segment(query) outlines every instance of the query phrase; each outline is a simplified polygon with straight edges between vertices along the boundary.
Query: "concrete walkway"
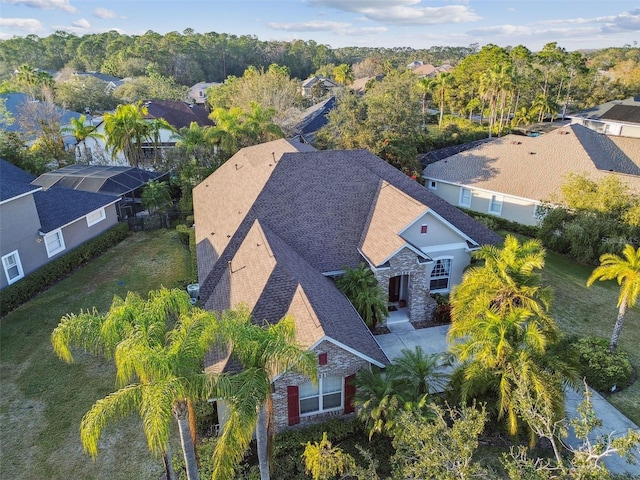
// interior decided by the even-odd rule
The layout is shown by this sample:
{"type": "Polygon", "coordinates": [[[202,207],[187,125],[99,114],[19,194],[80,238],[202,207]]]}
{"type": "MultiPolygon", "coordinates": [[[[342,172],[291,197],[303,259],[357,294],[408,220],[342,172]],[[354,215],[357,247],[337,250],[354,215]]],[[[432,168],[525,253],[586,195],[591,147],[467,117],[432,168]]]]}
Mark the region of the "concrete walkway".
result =
{"type": "MultiPolygon", "coordinates": [[[[392,333],[374,336],[378,343],[384,352],[391,361],[400,356],[403,349],[413,350],[419,345],[428,353],[442,353],[447,351],[447,342],[446,337],[448,330],[447,325],[415,330],[408,320],[398,313],[394,318],[390,317],[387,322],[387,326],[392,333]]],[[[638,427],[596,392],[592,391],[592,403],[596,416],[602,420],[603,426],[592,434],[592,440],[599,436],[612,434],[616,436],[621,436],[631,429],[638,431],[638,427]]],[[[604,461],[611,473],[619,474],[628,473],[640,479],[640,448],[634,453],[639,462],[634,465],[617,455],[608,456],[604,461]]],[[[583,399],[583,393],[567,389],[566,398],[566,412],[568,419],[577,417],[577,407],[583,399]]],[[[580,443],[572,433],[564,442],[571,447],[578,447],[580,443]]]]}

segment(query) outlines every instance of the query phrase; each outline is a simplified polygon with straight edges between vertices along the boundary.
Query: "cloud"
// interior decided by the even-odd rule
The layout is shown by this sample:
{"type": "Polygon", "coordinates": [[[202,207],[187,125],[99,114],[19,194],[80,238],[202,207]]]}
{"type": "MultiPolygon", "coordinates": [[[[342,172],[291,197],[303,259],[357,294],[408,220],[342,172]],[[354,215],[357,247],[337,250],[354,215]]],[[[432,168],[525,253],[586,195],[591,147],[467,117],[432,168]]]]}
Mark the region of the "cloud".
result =
{"type": "Polygon", "coordinates": [[[476,37],[504,37],[508,39],[512,42],[517,38],[539,39],[540,40],[556,38],[578,38],[582,37],[589,38],[602,32],[597,27],[571,28],[535,28],[527,26],[505,25],[486,27],[467,31],[468,35],[476,37]]]}
{"type": "Polygon", "coordinates": [[[13,29],[22,30],[29,33],[35,33],[39,32],[43,30],[43,25],[39,20],[28,18],[0,18],[0,26],[4,28],[9,28],[13,29]]]}
{"type": "Polygon", "coordinates": [[[557,19],[539,22],[539,24],[546,25],[556,25],[595,24],[593,25],[601,24],[603,32],[608,32],[635,31],[640,30],[640,8],[627,12],[623,12],[617,15],[613,15],[590,18],[582,18],[582,17],[567,19],[557,19]]]}
{"type": "Polygon", "coordinates": [[[354,27],[351,23],[345,22],[319,21],[314,21],[291,23],[282,23],[272,22],[267,25],[274,30],[279,30],[291,32],[329,32],[338,35],[358,36],[365,35],[373,35],[386,32],[388,29],[385,27],[354,27]]]}
{"type": "Polygon", "coordinates": [[[420,0],[381,0],[374,2],[367,0],[309,0],[310,5],[333,8],[339,10],[361,14],[367,19],[386,24],[412,26],[470,22],[479,20],[482,18],[466,5],[452,5],[440,7],[419,7],[420,0]]]}
{"type": "Polygon", "coordinates": [[[110,19],[117,18],[117,14],[113,11],[100,7],[95,9],[94,9],[92,13],[96,17],[103,19],[110,19]]]}
{"type": "Polygon", "coordinates": [[[33,8],[48,10],[54,9],[58,9],[70,13],[74,13],[78,10],[70,4],[68,0],[5,0],[7,3],[17,5],[24,5],[33,8]]]}
{"type": "Polygon", "coordinates": [[[89,22],[86,19],[82,18],[78,20],[73,22],[72,25],[75,27],[82,29],[89,29],[91,26],[89,22]]]}

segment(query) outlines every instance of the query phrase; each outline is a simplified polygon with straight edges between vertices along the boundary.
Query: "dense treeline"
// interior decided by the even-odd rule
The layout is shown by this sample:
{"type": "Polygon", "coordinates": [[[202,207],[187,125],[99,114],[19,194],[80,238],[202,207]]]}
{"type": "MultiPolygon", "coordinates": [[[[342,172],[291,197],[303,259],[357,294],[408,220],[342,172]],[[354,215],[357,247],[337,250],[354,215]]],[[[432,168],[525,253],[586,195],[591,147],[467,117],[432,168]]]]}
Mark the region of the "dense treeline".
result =
{"type": "Polygon", "coordinates": [[[189,85],[202,81],[221,82],[230,75],[241,76],[249,65],[266,68],[273,63],[288,67],[292,77],[305,79],[322,66],[327,64],[356,63],[368,57],[376,57],[388,61],[394,68],[417,59],[435,63],[456,62],[478,49],[478,44],[467,47],[432,47],[428,49],[397,48],[389,49],[352,47],[337,49],[311,41],[296,40],[291,42],[275,41],[262,41],[254,36],[240,36],[212,32],[201,34],[187,28],[183,33],[171,32],[164,35],[151,31],[139,36],[124,35],[115,31],[80,36],[60,31],[46,37],[31,35],[0,41],[0,79],[8,79],[19,65],[26,64],[43,70],[58,71],[66,67],[81,71],[97,71],[123,78],[144,75],[152,63],[160,74],[173,77],[180,84],[189,85]]]}

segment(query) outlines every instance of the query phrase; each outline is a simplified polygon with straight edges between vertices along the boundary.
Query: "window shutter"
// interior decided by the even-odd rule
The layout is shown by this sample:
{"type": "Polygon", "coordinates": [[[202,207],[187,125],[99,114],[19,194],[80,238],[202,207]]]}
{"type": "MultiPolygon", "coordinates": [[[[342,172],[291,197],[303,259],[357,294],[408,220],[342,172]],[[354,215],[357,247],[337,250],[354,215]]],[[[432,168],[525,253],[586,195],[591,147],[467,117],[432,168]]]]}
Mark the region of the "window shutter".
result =
{"type": "Polygon", "coordinates": [[[299,388],[298,386],[287,386],[288,412],[288,425],[290,426],[300,423],[299,388]]]}
{"type": "Polygon", "coordinates": [[[354,400],[355,398],[356,388],[355,379],[356,375],[354,374],[349,376],[344,379],[344,414],[353,413],[355,410],[354,400]]]}
{"type": "Polygon", "coordinates": [[[321,353],[318,355],[318,359],[319,365],[326,365],[328,360],[328,358],[327,353],[321,353]]]}

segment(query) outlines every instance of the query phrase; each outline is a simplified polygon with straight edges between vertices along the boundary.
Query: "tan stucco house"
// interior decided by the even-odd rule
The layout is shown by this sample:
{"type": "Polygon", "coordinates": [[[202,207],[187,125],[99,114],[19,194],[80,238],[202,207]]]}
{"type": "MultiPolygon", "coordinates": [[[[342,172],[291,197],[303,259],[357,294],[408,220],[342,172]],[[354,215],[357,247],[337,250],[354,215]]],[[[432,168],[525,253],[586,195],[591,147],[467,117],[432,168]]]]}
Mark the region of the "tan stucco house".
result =
{"type": "Polygon", "coordinates": [[[615,176],[625,183],[634,191],[640,193],[640,138],[606,135],[579,124],[572,124],[536,137],[516,135],[507,135],[427,165],[423,172],[428,189],[451,204],[483,213],[487,213],[526,225],[538,224],[538,205],[560,193],[560,189],[570,173],[585,174],[596,181],[607,176],[615,176]]]}
{"type": "MultiPolygon", "coordinates": [[[[471,252],[486,243],[501,243],[501,238],[376,156],[364,150],[340,151],[318,151],[306,144],[279,140],[243,149],[194,189],[194,207],[201,305],[208,310],[221,311],[243,303],[249,306],[256,322],[277,322],[288,313],[296,322],[298,343],[318,354],[319,376],[317,388],[307,378],[284,371],[273,383],[274,423],[278,429],[353,412],[354,376],[361,368],[384,367],[389,361],[366,325],[348,300],[335,286],[333,278],[365,261],[388,292],[390,304],[406,303],[407,316],[412,320],[424,320],[430,291],[446,292],[461,279],[463,269],[469,264],[471,252]]],[[[229,359],[212,351],[205,365],[206,370],[220,371],[227,368],[229,359]]]]}

